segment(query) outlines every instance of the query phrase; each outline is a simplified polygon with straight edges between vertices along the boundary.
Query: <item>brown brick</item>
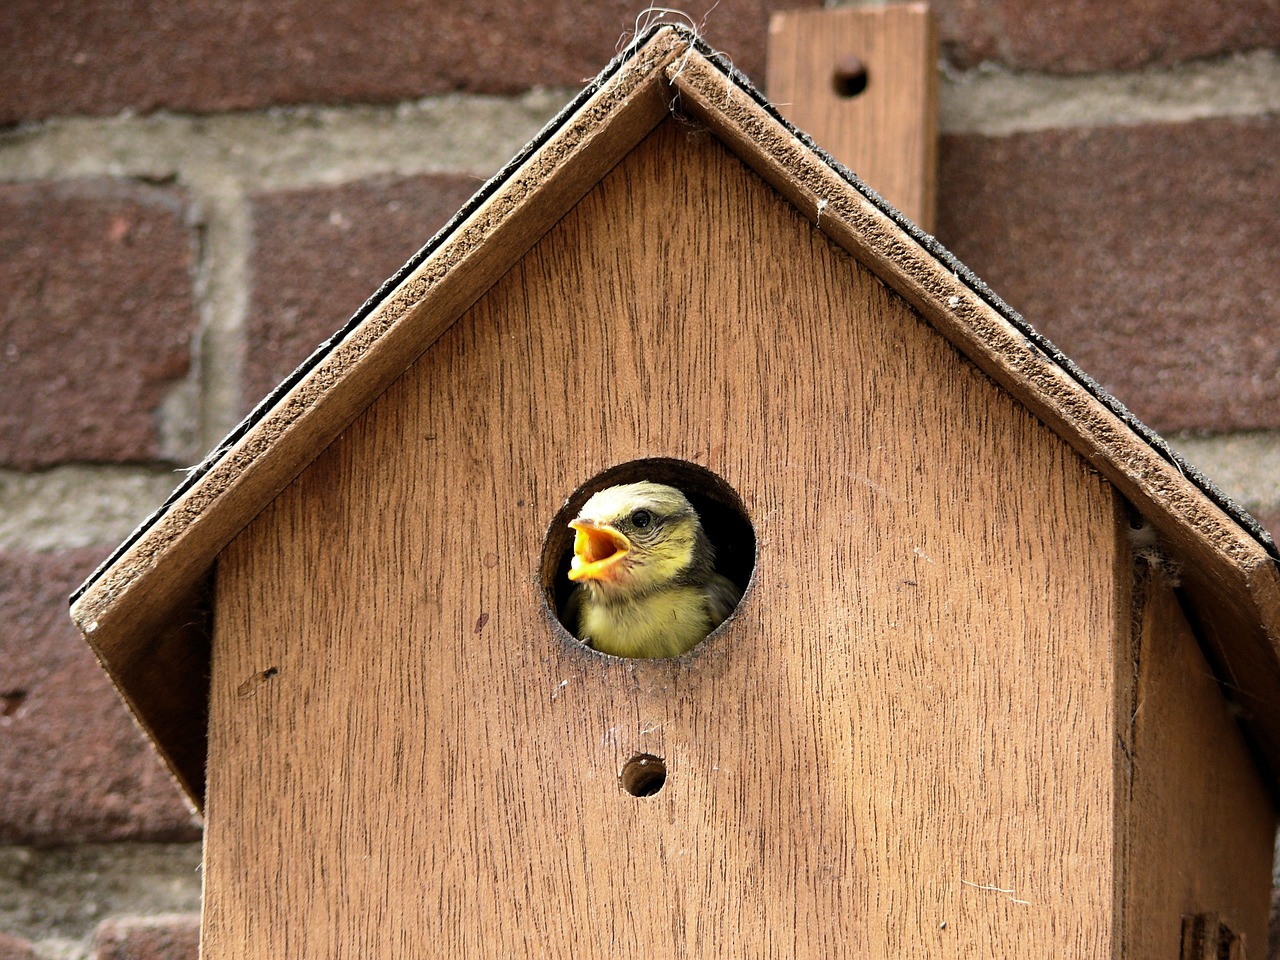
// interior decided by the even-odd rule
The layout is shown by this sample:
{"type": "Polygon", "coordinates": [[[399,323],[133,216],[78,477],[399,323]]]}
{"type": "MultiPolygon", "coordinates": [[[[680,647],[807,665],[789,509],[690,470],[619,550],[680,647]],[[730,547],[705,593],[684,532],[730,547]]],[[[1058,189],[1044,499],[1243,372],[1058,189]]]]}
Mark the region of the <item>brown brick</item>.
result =
{"type": "Polygon", "coordinates": [[[192,285],[194,235],[186,220],[184,196],[180,191],[141,184],[95,180],[67,182],[0,185],[0,330],[0,465],[33,469],[71,460],[110,462],[144,461],[159,455],[157,407],[188,370],[190,345],[197,321],[192,285]]]}
{"type": "MultiPolygon", "coordinates": [[[[566,0],[526,3],[515,0],[480,0],[465,4],[422,4],[414,0],[348,3],[341,0],[251,0],[231,5],[210,0],[129,0],[87,4],[63,0],[7,0],[6,30],[0,31],[0,124],[52,115],[164,108],[204,112],[300,103],[388,102],[455,90],[503,94],[535,86],[578,86],[608,63],[644,5],[616,0],[587,4],[566,0]]],[[[704,33],[749,73],[761,73],[769,10],[816,4],[816,0],[727,0],[709,14],[704,33]]],[[[714,3],[703,0],[685,9],[699,19],[714,3]]]]}
{"type": "Polygon", "coordinates": [[[200,832],[157,756],[134,723],[69,619],[66,596],[102,557],[95,551],[74,551],[61,554],[0,555],[0,798],[0,843],[60,844],[91,841],[196,839],[200,832]]]}
{"type": "Polygon", "coordinates": [[[37,954],[34,947],[29,941],[7,933],[0,932],[0,960],[37,960],[37,954]]]}
{"type": "Polygon", "coordinates": [[[254,273],[244,372],[246,408],[261,398],[326,338],[336,331],[363,302],[441,227],[481,184],[474,178],[457,176],[426,176],[403,179],[381,178],[341,187],[268,194],[254,198],[254,273]]]}
{"type": "Polygon", "coordinates": [[[94,960],[196,960],[199,951],[200,917],[195,914],[170,914],[157,916],[114,918],[99,925],[95,938],[94,960]]]}
{"type": "Polygon", "coordinates": [[[939,238],[1016,309],[1142,418],[1159,429],[1233,430],[1280,427],[1280,217],[1280,117],[1208,120],[1195,123],[1049,131],[995,138],[947,136],[941,146],[939,238]]]}
{"type": "Polygon", "coordinates": [[[1023,0],[934,0],[944,54],[957,66],[968,67],[983,61],[996,61],[1015,69],[1069,73],[1163,65],[1261,47],[1275,47],[1280,40],[1280,5],[1273,0],[1204,0],[1195,4],[1171,0],[1060,0],[1051,4],[1028,3],[1023,0]]]}

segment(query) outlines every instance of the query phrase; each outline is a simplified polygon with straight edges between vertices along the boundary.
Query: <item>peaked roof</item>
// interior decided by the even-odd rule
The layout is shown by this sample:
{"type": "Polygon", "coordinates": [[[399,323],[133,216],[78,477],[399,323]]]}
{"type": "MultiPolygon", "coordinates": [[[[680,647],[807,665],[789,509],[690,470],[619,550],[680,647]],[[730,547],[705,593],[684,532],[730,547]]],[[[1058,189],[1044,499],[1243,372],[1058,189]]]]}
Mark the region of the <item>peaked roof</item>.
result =
{"type": "Polygon", "coordinates": [[[1239,702],[1246,729],[1275,783],[1280,753],[1280,552],[1261,526],[1205,479],[943,248],[782,118],[748,80],[686,28],[661,24],[632,43],[458,212],[413,258],[239,424],[71,597],[73,617],[138,719],[194,801],[203,797],[209,650],[205,619],[213,561],[236,534],[635,145],[676,109],[694,117],[825,233],[894,289],[952,343],[1081,454],[1140,510],[1183,566],[1183,588],[1197,614],[1218,675],[1239,702]]]}

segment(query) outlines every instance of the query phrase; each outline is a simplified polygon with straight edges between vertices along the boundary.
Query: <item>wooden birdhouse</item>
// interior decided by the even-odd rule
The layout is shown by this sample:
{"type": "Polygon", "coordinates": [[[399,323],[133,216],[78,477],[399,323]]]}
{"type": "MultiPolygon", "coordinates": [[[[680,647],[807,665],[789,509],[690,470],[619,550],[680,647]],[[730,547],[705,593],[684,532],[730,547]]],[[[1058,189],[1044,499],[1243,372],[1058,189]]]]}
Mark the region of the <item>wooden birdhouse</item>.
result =
{"type": "Polygon", "coordinates": [[[73,597],[73,617],[206,820],[203,955],[208,960],[272,957],[1213,957],[1264,952],[1280,742],[1280,570],[1271,538],[938,245],[831,160],[690,32],[663,26],[631,46],[222,443],[73,597]],[[573,516],[592,492],[642,478],[684,488],[743,596],[733,615],[692,651],[675,659],[623,659],[585,647],[561,621],[573,516]]]}

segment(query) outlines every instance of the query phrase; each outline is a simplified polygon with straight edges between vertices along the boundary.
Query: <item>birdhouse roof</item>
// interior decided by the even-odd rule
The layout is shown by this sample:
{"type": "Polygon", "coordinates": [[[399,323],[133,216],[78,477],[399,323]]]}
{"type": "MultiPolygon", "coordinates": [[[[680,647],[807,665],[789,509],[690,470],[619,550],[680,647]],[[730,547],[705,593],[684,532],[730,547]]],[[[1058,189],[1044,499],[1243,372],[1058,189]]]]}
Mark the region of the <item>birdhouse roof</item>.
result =
{"type": "Polygon", "coordinates": [[[1266,532],[944,249],[783,119],[754,86],[689,30],[664,24],[639,37],[502,169],[395,275],[237,426],[71,597],[72,615],[135,715],[195,801],[203,796],[210,642],[203,629],[215,559],[234,537],[594,185],[674,110],[697,121],[831,239],[909,302],[921,316],[1106,477],[1151,524],[1183,569],[1183,592],[1203,627],[1210,660],[1237,701],[1246,729],[1273,784],[1280,762],[1280,555],[1266,532]]]}

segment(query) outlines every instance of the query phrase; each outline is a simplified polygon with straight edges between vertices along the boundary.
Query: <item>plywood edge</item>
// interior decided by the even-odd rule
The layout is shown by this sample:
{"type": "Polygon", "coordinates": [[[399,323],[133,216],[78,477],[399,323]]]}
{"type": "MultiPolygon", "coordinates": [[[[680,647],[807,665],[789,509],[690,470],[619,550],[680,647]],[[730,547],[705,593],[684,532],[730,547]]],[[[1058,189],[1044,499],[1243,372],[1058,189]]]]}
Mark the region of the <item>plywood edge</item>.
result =
{"type": "Polygon", "coordinates": [[[149,714],[144,690],[149,680],[133,652],[150,644],[149,634],[187,616],[183,598],[208,571],[224,546],[503,273],[595,183],[669,113],[670,95],[662,68],[688,48],[688,34],[663,27],[627,55],[617,71],[607,71],[541,135],[541,143],[515,168],[502,171],[488,186],[495,187],[487,198],[439,236],[358,321],[323,347],[258,409],[197,471],[197,476],[154,516],[74,595],[70,613],[116,685],[172,765],[166,743],[184,732],[168,730],[164,719],[149,714]]]}
{"type": "Polygon", "coordinates": [[[1235,686],[1259,746],[1280,770],[1280,636],[1274,596],[1280,584],[1276,563],[1265,546],[1185,475],[1179,463],[1166,458],[1107,402],[992,303],[990,296],[929,247],[933,239],[910,230],[800,134],[787,126],[748,91],[730,81],[723,66],[693,50],[667,68],[682,110],[701,122],[817,226],[909,302],[959,350],[1020,401],[1112,483],[1151,522],[1174,555],[1208,587],[1197,598],[1206,621],[1226,614],[1232,623],[1222,640],[1231,657],[1251,665],[1235,686]]]}
{"type": "Polygon", "coordinates": [[[1113,955],[1121,958],[1129,924],[1128,914],[1132,837],[1133,788],[1135,767],[1134,744],[1135,739],[1138,675],[1142,628],[1153,570],[1150,564],[1135,562],[1131,532],[1133,519],[1130,506],[1121,497],[1116,497],[1115,525],[1117,564],[1115,581],[1118,593],[1115,650],[1115,742],[1113,768],[1114,786],[1113,825],[1114,853],[1113,864],[1112,942],[1120,947],[1113,955]]]}

